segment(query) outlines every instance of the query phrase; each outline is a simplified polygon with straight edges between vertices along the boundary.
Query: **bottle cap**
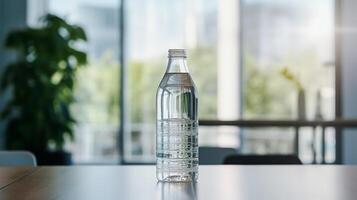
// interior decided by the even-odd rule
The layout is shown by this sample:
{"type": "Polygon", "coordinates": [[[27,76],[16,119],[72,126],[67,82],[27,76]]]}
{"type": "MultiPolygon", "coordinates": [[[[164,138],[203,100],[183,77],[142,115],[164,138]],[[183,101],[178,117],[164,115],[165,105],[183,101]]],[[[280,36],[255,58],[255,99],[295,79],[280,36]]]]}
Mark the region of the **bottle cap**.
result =
{"type": "Polygon", "coordinates": [[[186,58],[186,49],[169,49],[168,52],[168,56],[171,57],[182,57],[186,58]]]}

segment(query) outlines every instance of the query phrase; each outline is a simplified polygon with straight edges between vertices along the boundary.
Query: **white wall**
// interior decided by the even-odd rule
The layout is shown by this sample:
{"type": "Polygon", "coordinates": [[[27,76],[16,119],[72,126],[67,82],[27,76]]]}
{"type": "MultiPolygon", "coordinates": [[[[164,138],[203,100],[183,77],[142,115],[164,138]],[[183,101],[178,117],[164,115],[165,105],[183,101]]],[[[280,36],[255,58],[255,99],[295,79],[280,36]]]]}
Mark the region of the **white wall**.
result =
{"type": "MultiPolygon", "coordinates": [[[[26,26],[26,0],[0,0],[0,74],[4,68],[9,62],[15,58],[14,53],[9,51],[4,48],[4,41],[8,32],[14,29],[19,28],[26,26]]],[[[4,122],[0,120],[0,149],[3,148],[4,142],[4,122]]],[[[0,96],[0,110],[4,105],[4,96],[0,96]]]]}
{"type": "MultiPolygon", "coordinates": [[[[341,23],[342,27],[338,31],[342,31],[341,54],[342,76],[342,110],[344,118],[357,118],[357,11],[357,1],[353,0],[342,0],[341,12],[342,10],[341,23]]],[[[357,129],[348,129],[343,132],[342,139],[342,162],[346,164],[357,164],[357,129]]]]}

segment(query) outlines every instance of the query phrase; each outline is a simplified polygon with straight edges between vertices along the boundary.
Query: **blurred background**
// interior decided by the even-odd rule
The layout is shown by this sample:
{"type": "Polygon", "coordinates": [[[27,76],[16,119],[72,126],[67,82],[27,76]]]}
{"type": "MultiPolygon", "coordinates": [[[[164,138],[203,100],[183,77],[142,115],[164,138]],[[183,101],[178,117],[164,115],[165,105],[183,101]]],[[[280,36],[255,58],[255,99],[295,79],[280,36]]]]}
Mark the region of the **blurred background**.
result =
{"type": "MultiPolygon", "coordinates": [[[[8,1],[2,0],[0,4],[0,41],[3,45],[8,32],[26,27],[42,27],[40,17],[50,13],[62,18],[68,23],[82,26],[88,40],[76,46],[87,53],[87,64],[76,72],[73,94],[74,100],[69,109],[77,123],[73,127],[74,140],[66,139],[63,149],[71,153],[73,164],[145,164],[155,162],[155,96],[158,85],[166,68],[168,48],[186,48],[188,52],[188,65],[199,92],[199,117],[201,124],[199,131],[199,146],[232,148],[242,154],[297,154],[303,163],[326,164],[357,163],[356,146],[357,136],[353,129],[344,129],[337,124],[357,117],[357,80],[355,76],[357,69],[357,59],[353,54],[357,39],[355,14],[352,8],[357,8],[357,4],[351,0],[184,0],[177,1],[163,0],[22,0],[8,1]],[[324,122],[329,122],[332,126],[320,126],[324,122]]],[[[15,53],[0,45],[0,65],[2,70],[10,63],[18,58],[15,53]]],[[[1,121],[1,141],[4,149],[6,141],[3,136],[7,125],[6,119],[1,121]]],[[[0,108],[4,108],[11,94],[2,94],[0,108]]],[[[353,119],[349,126],[357,126],[353,119]]]]}

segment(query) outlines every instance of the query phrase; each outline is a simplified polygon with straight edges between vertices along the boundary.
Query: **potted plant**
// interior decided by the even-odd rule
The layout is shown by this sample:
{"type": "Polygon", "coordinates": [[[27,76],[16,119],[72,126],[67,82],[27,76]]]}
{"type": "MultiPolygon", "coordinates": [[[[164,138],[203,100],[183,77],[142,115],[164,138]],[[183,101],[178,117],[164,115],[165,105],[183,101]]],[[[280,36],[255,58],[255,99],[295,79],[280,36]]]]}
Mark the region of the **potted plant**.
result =
{"type": "Polygon", "coordinates": [[[87,63],[87,57],[85,53],[77,49],[74,45],[79,41],[86,41],[86,36],[84,31],[81,27],[69,24],[64,20],[54,15],[48,14],[42,18],[43,23],[43,27],[39,28],[27,28],[11,32],[7,37],[5,42],[5,46],[16,51],[17,55],[17,61],[9,64],[3,73],[0,84],[0,88],[3,93],[8,91],[10,95],[9,100],[5,106],[1,113],[1,118],[7,120],[7,126],[5,130],[6,142],[7,149],[14,150],[29,150],[35,154],[39,164],[51,165],[56,164],[71,164],[71,155],[63,150],[66,139],[74,139],[73,132],[73,126],[75,122],[70,112],[69,108],[73,100],[73,91],[75,83],[75,77],[77,69],[87,63]]]}

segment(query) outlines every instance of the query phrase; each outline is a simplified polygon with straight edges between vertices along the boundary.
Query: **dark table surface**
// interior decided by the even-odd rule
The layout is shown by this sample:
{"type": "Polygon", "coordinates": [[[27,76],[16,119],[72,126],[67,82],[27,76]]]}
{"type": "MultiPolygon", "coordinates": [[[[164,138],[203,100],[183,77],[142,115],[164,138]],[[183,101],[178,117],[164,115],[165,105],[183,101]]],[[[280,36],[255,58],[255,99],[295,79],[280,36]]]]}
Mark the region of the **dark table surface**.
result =
{"type": "Polygon", "coordinates": [[[0,168],[0,199],[29,199],[33,200],[52,199],[86,200],[127,199],[201,199],[205,200],[216,199],[228,200],[233,199],[246,199],[253,200],[257,199],[292,200],[311,199],[315,200],[344,199],[357,199],[357,166],[278,166],[228,166],[200,166],[199,173],[199,179],[197,183],[157,183],[155,176],[155,166],[81,166],[59,167],[15,168],[0,168]]]}

